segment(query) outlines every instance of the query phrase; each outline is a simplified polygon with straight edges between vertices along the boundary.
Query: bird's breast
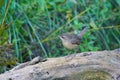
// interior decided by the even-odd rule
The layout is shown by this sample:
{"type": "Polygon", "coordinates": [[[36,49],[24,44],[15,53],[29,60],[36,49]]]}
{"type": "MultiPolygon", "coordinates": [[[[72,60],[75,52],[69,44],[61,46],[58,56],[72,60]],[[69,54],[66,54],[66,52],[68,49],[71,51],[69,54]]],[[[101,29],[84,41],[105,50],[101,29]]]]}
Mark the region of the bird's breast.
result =
{"type": "Polygon", "coordinates": [[[71,42],[67,42],[63,41],[62,43],[64,44],[62,45],[68,49],[75,49],[79,46],[76,44],[72,44],[71,42]]]}

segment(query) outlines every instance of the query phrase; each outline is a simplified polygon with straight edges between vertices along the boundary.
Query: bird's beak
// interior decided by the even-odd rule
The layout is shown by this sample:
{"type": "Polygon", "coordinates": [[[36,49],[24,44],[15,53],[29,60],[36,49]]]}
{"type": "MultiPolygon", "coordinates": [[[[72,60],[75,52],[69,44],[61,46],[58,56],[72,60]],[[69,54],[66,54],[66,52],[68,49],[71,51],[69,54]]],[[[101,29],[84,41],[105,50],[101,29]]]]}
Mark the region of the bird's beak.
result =
{"type": "Polygon", "coordinates": [[[59,38],[62,36],[58,35],[59,38]]]}
{"type": "Polygon", "coordinates": [[[57,36],[61,39],[62,39],[60,35],[57,36]]]}

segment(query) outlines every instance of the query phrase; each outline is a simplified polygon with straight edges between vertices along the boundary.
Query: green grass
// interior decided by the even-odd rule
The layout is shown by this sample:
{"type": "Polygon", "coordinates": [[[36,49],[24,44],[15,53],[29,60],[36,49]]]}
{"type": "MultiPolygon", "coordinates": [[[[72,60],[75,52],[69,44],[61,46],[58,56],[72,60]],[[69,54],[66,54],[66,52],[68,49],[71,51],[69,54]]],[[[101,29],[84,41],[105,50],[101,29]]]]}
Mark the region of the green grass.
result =
{"type": "Polygon", "coordinates": [[[14,57],[17,57],[19,63],[20,62],[24,62],[30,60],[34,57],[39,55],[45,57],[55,57],[67,55],[70,51],[64,48],[61,43],[60,39],[58,37],[60,34],[68,32],[74,32],[78,34],[79,34],[82,29],[86,26],[88,26],[89,30],[85,35],[83,39],[83,44],[79,45],[80,51],[77,52],[91,51],[106,50],[110,50],[115,49],[120,47],[120,1],[116,0],[93,0],[95,1],[87,0],[36,0],[1,0],[0,5],[0,35],[0,46],[2,46],[6,44],[13,44],[14,46],[14,57]],[[11,22],[10,26],[4,24],[10,24],[11,22]]]}

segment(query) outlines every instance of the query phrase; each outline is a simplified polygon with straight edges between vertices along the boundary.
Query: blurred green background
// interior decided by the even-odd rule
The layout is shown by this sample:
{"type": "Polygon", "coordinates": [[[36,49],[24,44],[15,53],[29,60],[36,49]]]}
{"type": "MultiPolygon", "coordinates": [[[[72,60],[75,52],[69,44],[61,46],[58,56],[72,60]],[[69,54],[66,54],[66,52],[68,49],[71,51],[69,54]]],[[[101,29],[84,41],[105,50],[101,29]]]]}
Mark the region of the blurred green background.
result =
{"type": "Polygon", "coordinates": [[[68,55],[68,53],[73,52],[71,51],[66,49],[62,46],[61,41],[58,37],[60,34],[68,32],[74,32],[78,34],[79,34],[82,29],[87,26],[89,28],[88,32],[84,35],[83,42],[79,47],[80,48],[78,52],[92,51],[109,50],[115,49],[120,47],[120,0],[0,0],[0,73],[10,69],[19,63],[20,63],[28,61],[37,56],[48,57],[56,57],[68,55]]]}

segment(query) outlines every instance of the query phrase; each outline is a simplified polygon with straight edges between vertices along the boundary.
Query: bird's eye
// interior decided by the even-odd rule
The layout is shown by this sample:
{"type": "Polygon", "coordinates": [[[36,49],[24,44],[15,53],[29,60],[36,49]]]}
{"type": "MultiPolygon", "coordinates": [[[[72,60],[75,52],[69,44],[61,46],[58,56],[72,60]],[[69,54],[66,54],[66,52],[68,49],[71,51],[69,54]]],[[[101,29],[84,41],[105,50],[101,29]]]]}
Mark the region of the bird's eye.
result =
{"type": "Polygon", "coordinates": [[[62,36],[62,38],[65,38],[65,36],[62,36]]]}

